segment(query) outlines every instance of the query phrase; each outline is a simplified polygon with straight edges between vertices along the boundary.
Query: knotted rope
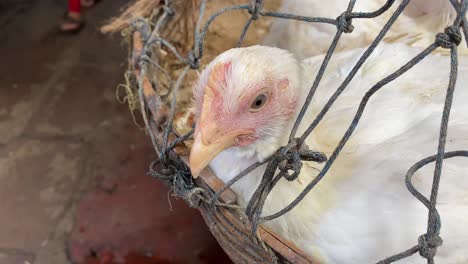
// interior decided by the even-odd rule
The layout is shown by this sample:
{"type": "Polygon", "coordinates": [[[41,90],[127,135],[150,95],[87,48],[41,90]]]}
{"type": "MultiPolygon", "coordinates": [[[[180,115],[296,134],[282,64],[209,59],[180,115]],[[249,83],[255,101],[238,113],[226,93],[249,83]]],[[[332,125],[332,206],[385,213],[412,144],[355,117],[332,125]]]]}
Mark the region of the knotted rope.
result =
{"type": "Polygon", "coordinates": [[[443,33],[438,33],[436,36],[436,42],[439,46],[444,48],[449,49],[460,44],[462,40],[462,37],[459,28],[454,26],[448,26],[444,31],[443,33]]]}
{"type": "Polygon", "coordinates": [[[337,24],[337,29],[345,33],[349,33],[353,32],[354,28],[353,24],[352,26],[352,21],[350,16],[349,16],[348,12],[345,12],[336,18],[337,24]]]}
{"type": "Polygon", "coordinates": [[[441,246],[443,241],[442,240],[439,236],[432,236],[428,238],[428,236],[426,235],[421,235],[418,239],[419,253],[421,256],[427,259],[433,259],[435,256],[437,251],[437,247],[441,246]]]}
{"type": "MultiPolygon", "coordinates": [[[[468,24],[465,16],[468,0],[450,0],[457,13],[456,21],[442,32],[437,34],[433,43],[401,67],[370,88],[364,96],[350,125],[335,149],[328,158],[322,153],[310,150],[303,142],[311,134],[366,61],[407,6],[410,0],[402,0],[383,28],[362,55],[343,82],[336,90],[316,117],[303,134],[296,138],[297,129],[317,89],[341,37],[342,33],[352,33],[354,28],[351,21],[355,18],[366,19],[377,17],[388,11],[395,1],[389,0],[377,10],[370,12],[352,12],[356,0],[351,0],[345,12],[336,18],[309,17],[277,12],[263,11],[262,0],[254,0],[249,4],[225,7],[215,13],[202,25],[207,0],[202,0],[198,19],[195,30],[195,39],[194,48],[185,56],[181,55],[172,44],[159,36],[159,31],[177,12],[171,7],[171,1],[166,0],[162,8],[163,14],[153,27],[147,21],[140,19],[133,21],[132,28],[140,33],[145,45],[137,61],[142,67],[142,75],[147,74],[144,67],[146,63],[154,63],[151,59],[150,47],[156,44],[167,48],[178,60],[187,66],[172,87],[173,99],[171,103],[171,112],[167,122],[162,146],[155,143],[157,149],[162,151],[160,157],[161,169],[157,171],[153,168],[156,164],[152,163],[149,173],[173,186],[175,194],[184,198],[190,205],[195,207],[203,203],[213,206],[234,207],[218,202],[219,195],[234,183],[260,166],[267,164],[262,180],[248,204],[246,214],[252,222],[252,237],[256,237],[257,228],[259,223],[277,218],[293,209],[324,177],[335,161],[357,126],[370,98],[383,87],[406,72],[432,52],[439,47],[450,49],[451,67],[450,77],[440,130],[438,154],[422,160],[411,167],[406,176],[405,183],[410,193],[428,208],[428,225],[427,232],[419,237],[416,245],[407,250],[382,260],[379,264],[390,263],[418,253],[432,264],[438,249],[443,243],[440,236],[441,220],[436,208],[437,196],[443,159],[454,157],[468,157],[468,151],[463,150],[445,153],[445,144],[449,117],[457,73],[458,62],[457,57],[457,47],[462,41],[461,28],[466,38],[468,34],[468,24]],[[189,138],[194,130],[168,143],[168,136],[172,132],[172,123],[174,116],[176,97],[179,86],[189,69],[198,69],[203,55],[203,41],[209,27],[215,19],[224,13],[244,9],[251,15],[242,30],[237,46],[241,46],[250,25],[261,17],[272,17],[302,21],[312,23],[323,23],[337,26],[337,30],[294,125],[289,138],[289,143],[278,150],[270,157],[263,161],[251,165],[227,183],[224,188],[217,193],[212,193],[196,186],[192,181],[190,172],[184,163],[180,161],[172,151],[175,145],[189,138]],[[277,213],[267,216],[261,216],[263,205],[270,192],[283,177],[289,182],[296,180],[300,173],[303,161],[325,162],[321,171],[306,187],[295,200],[277,213]],[[415,189],[411,181],[412,176],[416,171],[431,162],[436,162],[430,200],[415,189]]],[[[150,135],[152,131],[145,119],[150,135]]],[[[140,103],[144,105],[143,98],[140,103]]]]}

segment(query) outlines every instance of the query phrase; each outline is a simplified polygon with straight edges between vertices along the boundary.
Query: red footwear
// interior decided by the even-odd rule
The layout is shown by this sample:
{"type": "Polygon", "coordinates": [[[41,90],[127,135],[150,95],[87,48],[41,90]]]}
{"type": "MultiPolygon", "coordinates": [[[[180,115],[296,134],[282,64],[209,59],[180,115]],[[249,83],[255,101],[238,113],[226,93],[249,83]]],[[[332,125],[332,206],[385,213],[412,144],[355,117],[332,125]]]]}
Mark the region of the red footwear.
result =
{"type": "Polygon", "coordinates": [[[67,14],[64,18],[64,20],[60,26],[60,31],[61,33],[70,34],[76,34],[81,31],[81,30],[84,26],[84,22],[80,19],[74,18],[67,14]]]}

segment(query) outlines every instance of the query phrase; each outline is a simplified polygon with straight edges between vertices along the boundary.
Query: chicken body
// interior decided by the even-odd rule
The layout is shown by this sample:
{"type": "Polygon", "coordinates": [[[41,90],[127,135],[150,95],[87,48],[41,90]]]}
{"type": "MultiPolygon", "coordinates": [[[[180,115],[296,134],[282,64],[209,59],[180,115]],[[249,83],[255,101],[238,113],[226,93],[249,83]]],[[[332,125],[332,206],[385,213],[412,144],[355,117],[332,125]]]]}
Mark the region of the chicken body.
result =
{"type": "MultiPolygon", "coordinates": [[[[444,28],[452,24],[456,17],[456,12],[449,0],[411,0],[404,12],[400,15],[384,38],[384,41],[391,43],[397,42],[406,44],[415,47],[425,48],[433,42],[436,34],[444,31],[444,28]]],[[[277,47],[289,50],[300,59],[304,59],[308,57],[325,53],[336,33],[336,26],[322,23],[309,23],[300,21],[284,19],[275,19],[269,33],[263,41],[263,45],[277,47]]],[[[372,42],[401,2],[397,0],[388,11],[375,18],[358,18],[351,20],[354,27],[353,33],[343,33],[336,50],[347,50],[367,46],[372,42]]],[[[346,10],[349,2],[348,0],[330,0],[325,2],[317,0],[284,0],[279,11],[294,14],[313,17],[319,17],[336,18],[346,10]]],[[[376,11],[385,4],[388,0],[358,0],[352,11],[359,12],[369,12],[376,11]]],[[[459,53],[467,55],[468,51],[466,44],[462,43],[459,47],[459,53]]],[[[443,48],[437,51],[447,53],[443,48]]]]}
{"type": "MultiPolygon", "coordinates": [[[[294,243],[308,254],[323,263],[373,263],[414,246],[419,236],[426,233],[428,210],[409,193],[404,184],[405,173],[414,163],[436,153],[441,116],[449,75],[449,58],[438,54],[429,56],[402,76],[385,86],[371,98],[355,132],[326,176],[291,212],[263,224],[294,243]]],[[[225,183],[252,164],[269,156],[278,148],[287,144],[289,133],[321,63],[323,56],[312,57],[300,63],[285,51],[275,48],[256,46],[226,51],[212,62],[201,75],[199,83],[195,87],[197,122],[194,146],[191,153],[191,170],[203,155],[201,149],[207,147],[203,136],[218,135],[211,138],[223,138],[222,123],[231,119],[237,129],[252,130],[253,141],[246,144],[233,141],[220,149],[212,148],[210,167],[225,183]],[[247,95],[253,86],[245,83],[274,79],[276,75],[287,76],[289,92],[282,96],[295,98],[293,116],[284,119],[269,114],[275,110],[253,112],[231,111],[248,99],[247,95]],[[209,84],[209,77],[218,63],[230,63],[221,89],[209,84]],[[221,100],[214,99],[213,107],[220,107],[217,111],[206,105],[208,89],[214,89],[221,100]],[[259,121],[255,115],[264,115],[268,122],[259,121]],[[252,118],[245,126],[239,118],[252,118]],[[207,106],[211,115],[204,114],[207,106]],[[215,124],[217,129],[206,129],[215,124]]],[[[305,142],[310,148],[330,155],[348,127],[365,92],[380,80],[397,69],[421,51],[404,45],[382,43],[359,71],[319,125],[305,142]]],[[[444,161],[437,207],[442,219],[441,237],[445,240],[435,259],[437,263],[468,263],[468,176],[468,161],[463,158],[452,158],[444,161]]],[[[347,75],[364,50],[357,49],[335,54],[300,126],[298,136],[302,133],[347,75]]],[[[468,149],[468,91],[465,86],[468,80],[468,62],[460,59],[459,72],[449,127],[446,151],[468,149]]],[[[318,173],[322,166],[312,162],[304,162],[299,178],[292,182],[282,179],[268,196],[262,214],[269,215],[277,212],[292,202],[305,187],[318,173]]],[[[266,166],[260,166],[231,187],[237,193],[239,205],[245,207],[262,178],[266,166]]],[[[430,192],[434,165],[430,164],[418,171],[413,181],[417,189],[427,196],[430,192]]],[[[399,263],[427,263],[417,253],[399,263]]],[[[272,97],[268,103],[279,108],[289,107],[272,97]]]]}

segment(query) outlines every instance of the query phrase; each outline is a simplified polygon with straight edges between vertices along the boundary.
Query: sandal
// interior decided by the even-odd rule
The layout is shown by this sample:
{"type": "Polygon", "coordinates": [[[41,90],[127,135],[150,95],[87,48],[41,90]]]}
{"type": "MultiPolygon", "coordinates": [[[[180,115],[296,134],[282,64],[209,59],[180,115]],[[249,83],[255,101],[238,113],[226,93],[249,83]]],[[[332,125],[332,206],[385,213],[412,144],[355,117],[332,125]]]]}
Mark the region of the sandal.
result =
{"type": "Polygon", "coordinates": [[[73,18],[68,15],[67,14],[64,18],[64,20],[60,26],[60,32],[66,34],[76,34],[81,31],[84,26],[84,22],[80,19],[73,18]]]}
{"type": "Polygon", "coordinates": [[[81,6],[84,8],[88,9],[92,8],[102,0],[81,0],[80,3],[81,1],[81,6]]]}

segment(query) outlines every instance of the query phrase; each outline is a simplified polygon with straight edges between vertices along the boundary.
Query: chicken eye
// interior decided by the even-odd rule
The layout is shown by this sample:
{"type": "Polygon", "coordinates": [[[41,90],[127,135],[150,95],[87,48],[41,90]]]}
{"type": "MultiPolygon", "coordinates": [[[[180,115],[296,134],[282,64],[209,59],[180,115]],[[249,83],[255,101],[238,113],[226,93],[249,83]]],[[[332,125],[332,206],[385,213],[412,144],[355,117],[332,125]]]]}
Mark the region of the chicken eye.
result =
{"type": "Polygon", "coordinates": [[[251,105],[251,110],[256,111],[262,108],[265,104],[267,100],[267,95],[265,94],[259,94],[254,100],[251,105]]]}

